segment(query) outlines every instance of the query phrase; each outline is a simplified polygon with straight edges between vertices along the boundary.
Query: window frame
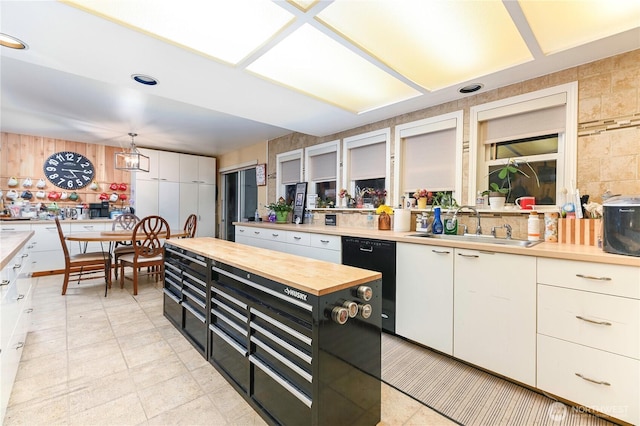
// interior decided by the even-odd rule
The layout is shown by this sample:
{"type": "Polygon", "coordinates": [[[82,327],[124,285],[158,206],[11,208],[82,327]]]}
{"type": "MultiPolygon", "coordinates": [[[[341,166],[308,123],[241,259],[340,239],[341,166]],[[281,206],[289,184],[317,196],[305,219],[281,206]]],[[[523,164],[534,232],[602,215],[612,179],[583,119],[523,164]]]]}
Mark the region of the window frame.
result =
{"type": "Polygon", "coordinates": [[[310,176],[312,171],[310,166],[312,157],[329,153],[334,152],[336,153],[336,166],[335,170],[336,176],[335,180],[336,184],[336,200],[333,201],[337,204],[338,193],[340,189],[340,140],[336,140],[311,146],[304,149],[304,178],[308,185],[307,193],[311,194],[315,193],[315,187],[317,183],[326,182],[331,182],[331,180],[315,181],[311,181],[310,176]]]}
{"type": "MultiPolygon", "coordinates": [[[[468,203],[474,205],[478,189],[484,191],[488,186],[488,167],[491,162],[484,159],[484,143],[480,136],[480,123],[485,121],[478,116],[490,114],[492,119],[539,110],[540,106],[535,104],[546,98],[550,98],[543,107],[544,109],[565,104],[565,131],[558,134],[558,150],[556,168],[556,206],[561,199],[560,194],[564,188],[571,188],[575,186],[577,173],[577,137],[578,103],[578,82],[573,82],[548,88],[475,106],[470,108],[469,141],[469,162],[468,203]],[[562,94],[566,95],[566,101],[561,104],[559,99],[562,94]]],[[[518,139],[518,134],[513,134],[513,140],[518,139]]],[[[530,157],[532,161],[539,161],[534,157],[530,157]]]]}
{"type": "Polygon", "coordinates": [[[282,153],[276,155],[276,201],[281,197],[286,197],[286,191],[285,184],[282,183],[282,163],[288,161],[299,160],[300,166],[298,182],[302,181],[303,173],[303,148],[294,150],[282,153]]]}
{"type": "Polygon", "coordinates": [[[463,178],[462,174],[463,160],[463,146],[464,114],[463,110],[460,110],[395,126],[395,152],[397,157],[394,166],[394,174],[395,178],[394,187],[394,205],[398,205],[402,201],[398,198],[404,194],[402,189],[401,170],[403,166],[403,160],[402,156],[404,139],[410,137],[424,135],[437,132],[444,130],[455,129],[455,158],[454,165],[455,169],[454,174],[455,177],[454,188],[452,196],[457,200],[461,200],[463,178]],[[451,125],[451,120],[455,120],[455,124],[451,125]]]}
{"type": "Polygon", "coordinates": [[[390,198],[391,162],[391,129],[389,127],[349,137],[343,139],[343,179],[342,181],[350,194],[355,194],[355,185],[351,178],[351,174],[348,165],[350,164],[351,150],[365,146],[381,143],[385,143],[385,166],[384,175],[380,175],[385,178],[385,187],[384,189],[387,193],[387,198],[390,198]]]}

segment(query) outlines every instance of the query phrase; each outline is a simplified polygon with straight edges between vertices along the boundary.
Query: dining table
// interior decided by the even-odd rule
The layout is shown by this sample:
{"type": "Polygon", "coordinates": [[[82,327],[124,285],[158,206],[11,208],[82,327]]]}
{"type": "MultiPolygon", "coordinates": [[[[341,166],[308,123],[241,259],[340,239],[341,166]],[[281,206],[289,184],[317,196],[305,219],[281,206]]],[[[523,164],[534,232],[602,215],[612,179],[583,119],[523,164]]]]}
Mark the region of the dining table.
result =
{"type": "MultiPolygon", "coordinates": [[[[133,234],[133,230],[114,230],[106,231],[84,232],[80,232],[70,233],[65,236],[65,240],[73,242],[78,242],[80,245],[81,252],[86,252],[87,245],[91,242],[99,242],[101,246],[101,250],[105,259],[105,275],[106,279],[105,292],[105,298],[109,287],[112,266],[111,255],[116,242],[133,242],[134,238],[133,234]],[[105,243],[108,243],[107,247],[105,249],[105,243]]],[[[189,236],[189,232],[182,229],[171,229],[169,233],[169,238],[181,238],[189,236]]],[[[145,239],[147,235],[143,232],[136,234],[136,241],[141,241],[145,239]]],[[[157,235],[162,239],[166,236],[166,232],[162,232],[157,235]]]]}

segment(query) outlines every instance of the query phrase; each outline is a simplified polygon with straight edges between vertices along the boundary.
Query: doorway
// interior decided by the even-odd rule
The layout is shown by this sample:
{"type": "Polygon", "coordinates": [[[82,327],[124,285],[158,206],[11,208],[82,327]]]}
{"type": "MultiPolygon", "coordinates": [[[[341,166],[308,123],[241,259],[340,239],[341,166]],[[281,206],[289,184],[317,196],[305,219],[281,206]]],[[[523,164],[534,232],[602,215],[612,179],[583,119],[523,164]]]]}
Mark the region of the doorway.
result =
{"type": "Polygon", "coordinates": [[[256,171],[254,166],[243,170],[233,171],[223,174],[223,179],[224,191],[223,189],[221,228],[223,232],[222,238],[229,241],[235,241],[235,229],[233,223],[238,222],[252,220],[258,207],[258,190],[256,180],[256,171]]]}

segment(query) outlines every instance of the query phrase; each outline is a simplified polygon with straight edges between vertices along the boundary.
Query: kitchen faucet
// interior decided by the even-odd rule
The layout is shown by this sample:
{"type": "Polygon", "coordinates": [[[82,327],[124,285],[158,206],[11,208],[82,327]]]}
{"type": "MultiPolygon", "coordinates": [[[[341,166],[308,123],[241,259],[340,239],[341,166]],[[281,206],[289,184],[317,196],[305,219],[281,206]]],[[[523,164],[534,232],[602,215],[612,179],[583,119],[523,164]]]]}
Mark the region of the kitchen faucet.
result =
{"type": "Polygon", "coordinates": [[[482,235],[481,221],[480,216],[476,208],[468,205],[465,205],[461,206],[455,211],[454,216],[454,220],[458,219],[457,218],[457,214],[463,209],[466,208],[474,212],[476,216],[476,230],[475,234],[478,235],[482,235]]]}
{"type": "Polygon", "coordinates": [[[501,226],[496,226],[492,227],[491,231],[491,235],[492,233],[493,237],[497,237],[496,232],[497,229],[500,228],[505,228],[506,230],[506,237],[507,239],[511,239],[512,237],[512,226],[506,223],[501,226]]]}

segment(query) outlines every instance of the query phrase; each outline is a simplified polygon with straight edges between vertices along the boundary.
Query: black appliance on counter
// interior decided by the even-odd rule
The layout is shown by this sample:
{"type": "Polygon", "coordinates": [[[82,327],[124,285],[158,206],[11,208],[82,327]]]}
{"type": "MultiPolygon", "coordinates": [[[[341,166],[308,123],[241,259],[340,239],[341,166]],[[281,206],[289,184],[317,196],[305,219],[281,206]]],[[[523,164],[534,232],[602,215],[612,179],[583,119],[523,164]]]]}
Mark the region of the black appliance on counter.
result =
{"type": "Polygon", "coordinates": [[[98,218],[110,218],[109,205],[109,201],[103,201],[100,203],[89,203],[89,216],[91,219],[98,218]]]}
{"type": "Polygon", "coordinates": [[[370,270],[382,273],[382,329],[388,332],[395,334],[395,315],[396,293],[396,242],[342,236],[342,264],[370,270]]]}
{"type": "Polygon", "coordinates": [[[611,253],[634,256],[640,256],[640,196],[617,196],[606,200],[603,205],[603,251],[611,253]]]}

